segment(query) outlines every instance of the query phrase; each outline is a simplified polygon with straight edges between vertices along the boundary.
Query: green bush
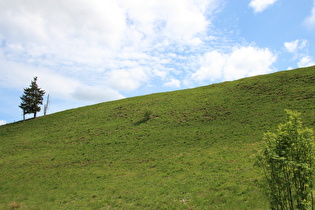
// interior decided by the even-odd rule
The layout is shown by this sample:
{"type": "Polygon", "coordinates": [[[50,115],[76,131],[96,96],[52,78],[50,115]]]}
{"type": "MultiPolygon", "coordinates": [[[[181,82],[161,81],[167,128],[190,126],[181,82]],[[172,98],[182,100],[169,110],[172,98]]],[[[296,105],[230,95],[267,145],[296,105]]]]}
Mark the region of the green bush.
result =
{"type": "Polygon", "coordinates": [[[144,122],[148,121],[151,117],[152,111],[148,110],[146,110],[144,114],[143,122],[144,120],[144,122]]]}
{"type": "Polygon", "coordinates": [[[135,123],[135,125],[139,125],[146,122],[151,119],[152,111],[148,110],[146,110],[143,115],[143,118],[135,123]]]}
{"type": "Polygon", "coordinates": [[[314,141],[313,130],[303,127],[300,117],[299,118],[300,113],[286,109],[288,119],[286,123],[280,125],[275,133],[267,132],[264,137],[266,144],[266,146],[262,154],[258,156],[258,163],[263,168],[266,180],[265,188],[268,195],[271,209],[307,209],[311,208],[314,209],[314,204],[312,190],[313,186],[314,164],[314,141]]]}

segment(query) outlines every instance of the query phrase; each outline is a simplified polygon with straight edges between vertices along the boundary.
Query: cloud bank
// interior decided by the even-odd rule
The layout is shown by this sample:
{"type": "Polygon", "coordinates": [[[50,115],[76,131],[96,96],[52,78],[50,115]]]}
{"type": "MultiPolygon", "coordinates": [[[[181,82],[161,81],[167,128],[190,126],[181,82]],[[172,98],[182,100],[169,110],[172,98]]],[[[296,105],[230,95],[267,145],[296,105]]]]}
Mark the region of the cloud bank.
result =
{"type": "Polygon", "coordinates": [[[174,66],[178,65],[184,57],[177,57],[178,52],[187,54],[201,46],[208,37],[207,33],[211,24],[211,16],[219,6],[219,0],[176,0],[172,1],[160,0],[137,0],[133,1],[123,0],[68,0],[41,1],[33,0],[26,1],[12,0],[2,0],[0,4],[0,44],[1,86],[21,88],[30,82],[33,76],[38,76],[45,89],[55,97],[71,100],[104,101],[123,98],[123,94],[140,88],[155,78],[159,79],[166,86],[180,86],[179,82],[170,79],[175,70],[174,66]],[[168,56],[172,54],[176,56],[168,56]]]}

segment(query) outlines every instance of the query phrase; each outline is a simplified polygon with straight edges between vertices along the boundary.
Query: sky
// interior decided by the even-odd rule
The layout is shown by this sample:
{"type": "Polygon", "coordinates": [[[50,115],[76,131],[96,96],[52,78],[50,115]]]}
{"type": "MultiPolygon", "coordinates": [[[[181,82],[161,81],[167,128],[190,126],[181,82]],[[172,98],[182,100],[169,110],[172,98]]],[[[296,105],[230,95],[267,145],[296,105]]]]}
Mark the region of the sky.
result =
{"type": "Polygon", "coordinates": [[[83,106],[147,94],[185,89],[253,76],[315,65],[315,0],[194,0],[37,0],[0,0],[0,125],[22,120],[22,111],[19,107],[24,88],[29,86],[33,77],[38,76],[38,86],[46,91],[44,101],[49,93],[50,99],[48,114],[83,106]]]}

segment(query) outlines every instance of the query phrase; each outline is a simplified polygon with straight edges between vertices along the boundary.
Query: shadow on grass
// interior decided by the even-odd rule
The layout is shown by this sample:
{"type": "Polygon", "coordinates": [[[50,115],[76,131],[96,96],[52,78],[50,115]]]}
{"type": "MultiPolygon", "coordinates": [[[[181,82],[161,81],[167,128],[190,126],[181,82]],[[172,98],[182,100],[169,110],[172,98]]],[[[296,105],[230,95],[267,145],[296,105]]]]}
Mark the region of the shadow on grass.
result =
{"type": "Polygon", "coordinates": [[[134,123],[134,125],[139,125],[146,122],[151,119],[151,116],[152,112],[150,111],[146,111],[144,114],[143,119],[140,120],[134,123]]]}

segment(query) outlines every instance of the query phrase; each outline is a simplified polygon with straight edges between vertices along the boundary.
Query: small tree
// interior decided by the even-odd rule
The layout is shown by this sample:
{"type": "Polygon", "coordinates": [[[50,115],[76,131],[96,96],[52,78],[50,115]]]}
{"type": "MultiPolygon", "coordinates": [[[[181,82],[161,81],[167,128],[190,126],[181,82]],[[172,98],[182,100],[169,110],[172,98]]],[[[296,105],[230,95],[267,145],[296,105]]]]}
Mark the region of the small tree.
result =
{"type": "Polygon", "coordinates": [[[287,123],[280,124],[276,132],[274,133],[269,132],[265,134],[264,139],[266,143],[266,146],[262,154],[258,156],[258,163],[263,168],[267,182],[265,186],[269,199],[271,209],[314,209],[313,195],[312,191],[313,185],[314,159],[315,155],[314,150],[314,141],[313,130],[303,127],[300,117],[299,118],[300,113],[290,110],[286,110],[288,117],[287,123]]]}
{"type": "Polygon", "coordinates": [[[25,120],[25,115],[33,113],[34,114],[34,118],[36,118],[36,113],[40,111],[41,109],[39,105],[43,103],[43,96],[45,93],[45,91],[40,89],[37,84],[37,77],[34,77],[29,88],[25,88],[24,90],[24,94],[20,97],[22,101],[20,105],[19,106],[23,111],[23,120],[25,120]]]}

